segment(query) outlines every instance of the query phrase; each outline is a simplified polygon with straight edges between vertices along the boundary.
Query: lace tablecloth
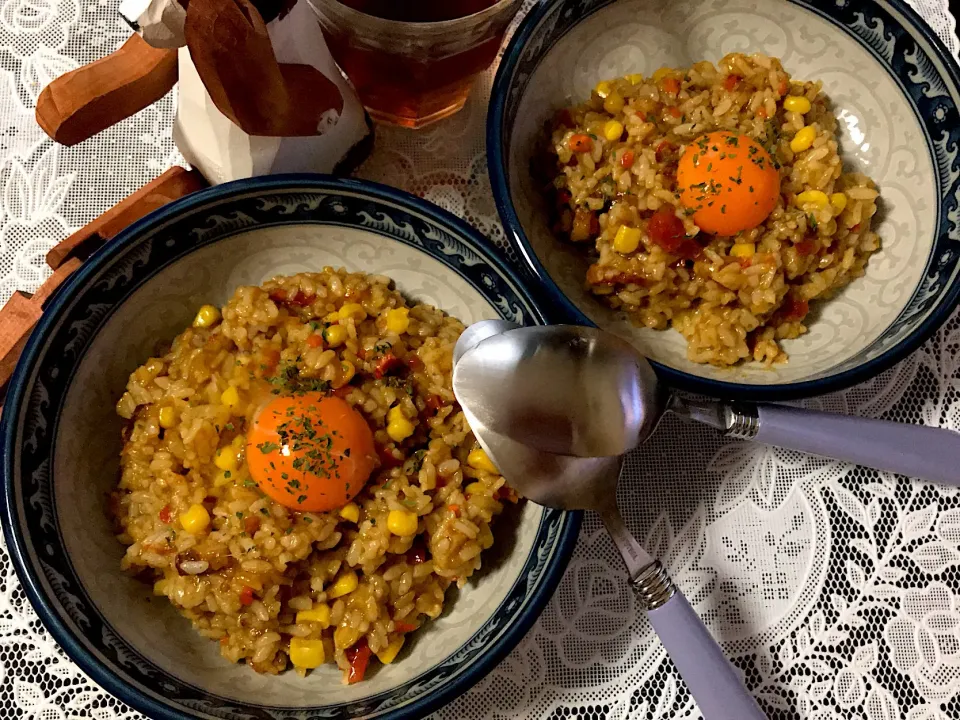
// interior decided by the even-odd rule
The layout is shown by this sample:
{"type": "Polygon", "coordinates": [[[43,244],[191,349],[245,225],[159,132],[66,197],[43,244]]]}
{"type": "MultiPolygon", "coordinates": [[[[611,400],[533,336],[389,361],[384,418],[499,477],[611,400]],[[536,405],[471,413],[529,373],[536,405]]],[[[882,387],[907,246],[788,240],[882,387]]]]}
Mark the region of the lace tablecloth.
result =
{"type": "MultiPolygon", "coordinates": [[[[935,720],[960,718],[960,499],[954,489],[927,486],[872,471],[763,446],[725,441],[708,429],[686,426],[669,417],[651,440],[629,459],[620,499],[632,529],[660,559],[746,674],[746,683],[773,717],[935,720]]],[[[0,0],[0,303],[15,289],[32,290],[47,276],[44,253],[60,240],[180,159],[169,134],[174,98],[169,96],[133,118],[72,150],[56,146],[43,135],[32,117],[38,92],[51,78],[116,48],[129,34],[115,15],[115,0],[0,0]]],[[[510,656],[474,689],[437,714],[442,719],[517,718],[648,719],[700,717],[626,587],[619,558],[596,518],[588,517],[563,583],[538,622],[510,656]]],[[[491,76],[486,76],[461,114],[421,133],[380,128],[376,150],[359,174],[415,192],[463,217],[502,245],[503,240],[485,168],[483,126],[491,76]]],[[[25,598],[5,551],[0,550],[0,717],[36,720],[142,718],[90,681],[52,641],[25,598]]],[[[822,409],[960,429],[960,315],[956,315],[934,338],[905,362],[865,385],[809,403],[822,409]]],[[[945,0],[911,0],[956,55],[959,44],[945,0]]]]}

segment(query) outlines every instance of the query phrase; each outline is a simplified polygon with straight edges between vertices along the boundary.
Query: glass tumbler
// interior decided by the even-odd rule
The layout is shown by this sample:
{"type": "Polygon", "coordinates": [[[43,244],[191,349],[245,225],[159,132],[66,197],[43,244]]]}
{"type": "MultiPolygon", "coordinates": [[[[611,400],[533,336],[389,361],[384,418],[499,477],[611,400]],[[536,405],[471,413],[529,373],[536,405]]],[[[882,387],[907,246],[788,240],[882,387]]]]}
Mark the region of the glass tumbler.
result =
{"type": "Polygon", "coordinates": [[[419,128],[454,114],[463,107],[475,77],[490,66],[498,51],[508,25],[521,6],[523,0],[447,0],[443,2],[379,2],[387,11],[379,9],[377,0],[307,0],[317,14],[328,46],[334,58],[354,85],[362,102],[372,117],[379,121],[411,128],[419,128]],[[425,7],[433,10],[425,14],[425,7]]]}

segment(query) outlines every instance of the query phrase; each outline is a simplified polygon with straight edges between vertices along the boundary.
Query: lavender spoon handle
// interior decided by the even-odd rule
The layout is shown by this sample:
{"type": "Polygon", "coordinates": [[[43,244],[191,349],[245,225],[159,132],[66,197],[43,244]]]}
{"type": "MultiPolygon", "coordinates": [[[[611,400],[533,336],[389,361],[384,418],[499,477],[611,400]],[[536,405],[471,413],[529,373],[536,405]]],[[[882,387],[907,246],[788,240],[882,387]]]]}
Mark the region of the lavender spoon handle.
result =
{"type": "Polygon", "coordinates": [[[766,720],[767,716],[761,711],[753,697],[748,693],[740,678],[683,594],[678,591],[663,604],[647,612],[650,622],[679,671],[705,720],[766,720]]]}
{"type": "Polygon", "coordinates": [[[764,404],[757,406],[757,427],[755,441],[854,463],[923,480],[955,486],[960,485],[960,434],[951,430],[819,412],[785,406],[764,404]]]}

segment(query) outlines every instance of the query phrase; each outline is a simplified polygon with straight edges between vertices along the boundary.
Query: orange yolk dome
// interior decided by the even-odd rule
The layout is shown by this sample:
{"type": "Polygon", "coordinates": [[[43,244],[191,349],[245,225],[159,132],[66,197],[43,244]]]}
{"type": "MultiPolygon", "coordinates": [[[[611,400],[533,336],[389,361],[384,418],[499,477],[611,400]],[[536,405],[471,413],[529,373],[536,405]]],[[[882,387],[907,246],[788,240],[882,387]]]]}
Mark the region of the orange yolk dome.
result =
{"type": "Polygon", "coordinates": [[[291,397],[277,397],[260,411],[247,435],[246,460],[252,477],[264,493],[277,502],[294,510],[316,512],[333,510],[345,506],[363,487],[376,465],[376,455],[372,431],[364,418],[343,399],[313,392],[291,397]]]}
{"type": "Polygon", "coordinates": [[[693,221],[705,232],[722,236],[729,236],[756,227],[765,220],[776,205],[780,189],[780,178],[778,170],[768,152],[756,141],[742,134],[726,131],[718,131],[703,135],[687,146],[678,164],[677,181],[681,203],[689,210],[693,210],[693,221]]]}

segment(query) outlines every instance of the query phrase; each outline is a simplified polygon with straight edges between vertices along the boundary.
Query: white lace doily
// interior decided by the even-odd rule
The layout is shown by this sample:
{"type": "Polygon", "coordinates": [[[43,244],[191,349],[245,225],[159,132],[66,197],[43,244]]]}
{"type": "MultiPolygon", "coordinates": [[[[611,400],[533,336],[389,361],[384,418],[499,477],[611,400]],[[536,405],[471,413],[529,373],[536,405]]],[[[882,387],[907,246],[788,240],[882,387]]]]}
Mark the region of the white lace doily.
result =
{"type": "MultiPolygon", "coordinates": [[[[955,490],[921,485],[863,469],[757,445],[724,441],[711,431],[668,419],[642,450],[629,459],[620,499],[631,528],[659,558],[747,676],[745,681],[773,717],[810,719],[941,720],[960,718],[960,496],[955,490]]],[[[58,241],[179,160],[170,136],[172,96],[76,148],[59,148],[45,137],[32,119],[37,93],[49,80],[118,46],[129,34],[115,14],[115,0],[0,0],[0,303],[15,289],[33,290],[47,275],[43,254],[58,241]]],[[[662,719],[700,717],[627,588],[618,556],[595,518],[588,517],[566,577],[539,621],[509,657],[476,687],[436,715],[445,720],[492,718],[662,719]]],[[[486,173],[483,128],[490,78],[486,76],[460,115],[419,133],[379,128],[376,150],[359,174],[418,193],[463,217],[500,244],[503,240],[486,173]]],[[[0,550],[0,717],[48,720],[63,718],[138,719],[142,718],[90,681],[51,640],[25,598],[6,553],[0,550]]],[[[960,429],[960,313],[915,355],[868,384],[810,403],[824,409],[960,429]]],[[[910,0],[955,54],[960,46],[946,0],[910,0]]]]}

